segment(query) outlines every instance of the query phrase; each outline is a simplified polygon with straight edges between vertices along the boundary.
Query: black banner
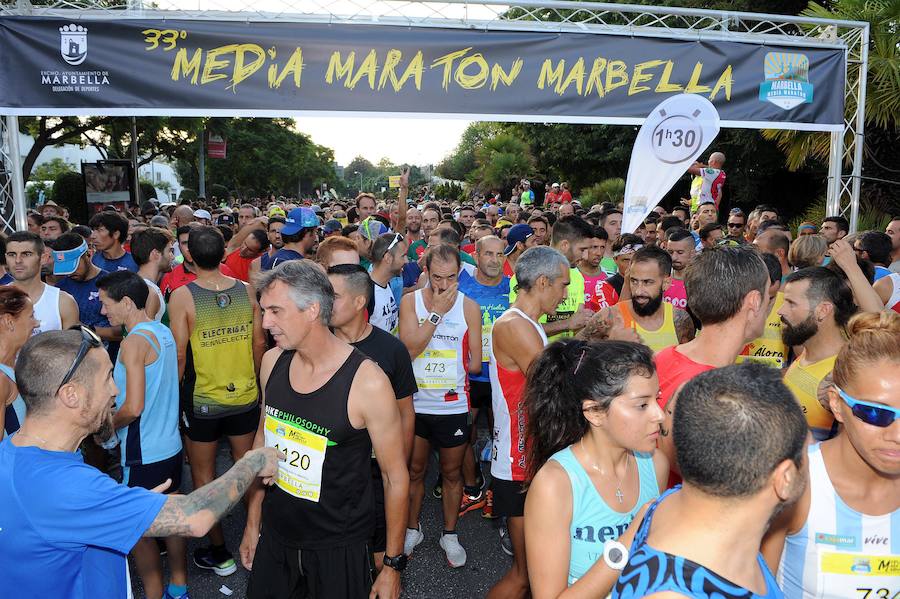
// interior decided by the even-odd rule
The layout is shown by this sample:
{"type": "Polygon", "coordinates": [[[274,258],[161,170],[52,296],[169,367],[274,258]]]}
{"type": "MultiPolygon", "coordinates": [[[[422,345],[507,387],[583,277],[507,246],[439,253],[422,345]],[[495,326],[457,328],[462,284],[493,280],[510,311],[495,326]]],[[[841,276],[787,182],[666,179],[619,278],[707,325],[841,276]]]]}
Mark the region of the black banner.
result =
{"type": "Polygon", "coordinates": [[[603,123],[639,123],[662,99],[677,93],[697,93],[713,101],[725,126],[836,130],[843,122],[844,55],[841,49],[758,45],[749,43],[632,37],[586,33],[508,32],[442,28],[410,28],[393,26],[191,20],[87,20],[74,22],[36,17],[0,18],[0,112],[25,115],[86,115],[90,114],[274,116],[313,112],[339,112],[448,115],[479,119],[603,123]]]}

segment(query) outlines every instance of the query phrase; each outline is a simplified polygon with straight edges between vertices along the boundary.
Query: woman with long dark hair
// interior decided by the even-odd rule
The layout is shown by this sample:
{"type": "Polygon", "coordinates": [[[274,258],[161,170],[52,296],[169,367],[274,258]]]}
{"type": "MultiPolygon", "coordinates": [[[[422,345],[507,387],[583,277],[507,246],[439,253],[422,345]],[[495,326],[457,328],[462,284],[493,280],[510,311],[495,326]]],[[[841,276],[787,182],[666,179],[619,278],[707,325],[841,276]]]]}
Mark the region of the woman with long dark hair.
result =
{"type": "Polygon", "coordinates": [[[664,454],[654,451],[664,415],[657,402],[659,384],[650,349],[641,344],[617,341],[590,343],[579,340],[567,340],[551,344],[529,370],[525,398],[528,413],[529,473],[531,481],[525,507],[525,541],[532,596],[536,599],[564,597],[606,597],[627,557],[625,548],[615,541],[624,534],[642,507],[664,490],[670,468],[664,454]]]}
{"type": "Polygon", "coordinates": [[[14,369],[16,356],[24,344],[31,337],[33,330],[40,324],[34,318],[34,306],[27,293],[13,286],[0,287],[0,409],[0,439],[18,430],[25,415],[25,405],[17,390],[14,369]]]}

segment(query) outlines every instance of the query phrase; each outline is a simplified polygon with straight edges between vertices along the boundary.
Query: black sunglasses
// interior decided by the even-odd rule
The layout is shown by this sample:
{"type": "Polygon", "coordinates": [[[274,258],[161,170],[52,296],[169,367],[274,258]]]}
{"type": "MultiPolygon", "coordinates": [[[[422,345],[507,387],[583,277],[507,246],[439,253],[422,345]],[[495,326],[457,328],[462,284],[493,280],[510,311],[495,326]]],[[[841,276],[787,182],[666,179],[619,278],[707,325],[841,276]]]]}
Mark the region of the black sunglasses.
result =
{"type": "Polygon", "coordinates": [[[81,364],[90,349],[102,347],[102,341],[93,330],[83,325],[76,325],[68,330],[79,330],[82,337],[79,349],[71,366],[65,375],[57,390],[57,394],[62,386],[66,385],[70,381],[81,364]]]}

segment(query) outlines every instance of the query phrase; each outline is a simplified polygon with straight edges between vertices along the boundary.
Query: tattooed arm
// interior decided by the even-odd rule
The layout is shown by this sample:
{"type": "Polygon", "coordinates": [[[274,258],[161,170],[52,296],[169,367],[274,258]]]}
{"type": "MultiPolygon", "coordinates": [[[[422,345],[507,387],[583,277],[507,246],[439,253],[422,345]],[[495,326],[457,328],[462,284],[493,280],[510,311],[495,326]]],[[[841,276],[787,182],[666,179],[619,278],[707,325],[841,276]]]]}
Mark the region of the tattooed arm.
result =
{"type": "Polygon", "coordinates": [[[151,537],[182,536],[201,537],[239,502],[256,477],[272,477],[276,472],[279,459],[283,459],[283,455],[273,448],[261,448],[250,451],[222,476],[188,495],[174,495],[169,497],[144,536],[151,537]]]}
{"type": "Polygon", "coordinates": [[[675,308],[673,318],[679,345],[688,342],[695,338],[696,330],[693,321],[687,311],[675,308]]]}

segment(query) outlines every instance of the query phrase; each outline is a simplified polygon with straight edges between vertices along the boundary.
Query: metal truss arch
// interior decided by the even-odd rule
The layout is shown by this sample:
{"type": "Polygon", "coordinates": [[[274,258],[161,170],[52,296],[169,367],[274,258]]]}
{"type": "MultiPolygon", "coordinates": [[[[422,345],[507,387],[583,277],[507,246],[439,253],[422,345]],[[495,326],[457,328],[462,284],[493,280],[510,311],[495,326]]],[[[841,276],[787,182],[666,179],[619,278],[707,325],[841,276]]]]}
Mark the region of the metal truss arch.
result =
{"type": "MultiPolygon", "coordinates": [[[[39,16],[88,21],[92,19],[170,19],[298,22],[387,25],[426,28],[430,27],[533,32],[575,32],[638,37],[661,37],[673,39],[722,40],[761,44],[842,48],[846,58],[844,131],[832,133],[828,177],[827,212],[847,216],[855,232],[858,218],[863,148],[869,33],[869,23],[816,18],[687,8],[550,0],[527,0],[516,2],[497,0],[440,0],[149,0],[55,0],[37,5],[25,0],[0,0],[0,16],[39,16]]],[[[18,125],[16,117],[7,117],[0,125],[0,228],[23,227],[25,204],[21,174],[21,158],[16,137],[18,125]]]]}

